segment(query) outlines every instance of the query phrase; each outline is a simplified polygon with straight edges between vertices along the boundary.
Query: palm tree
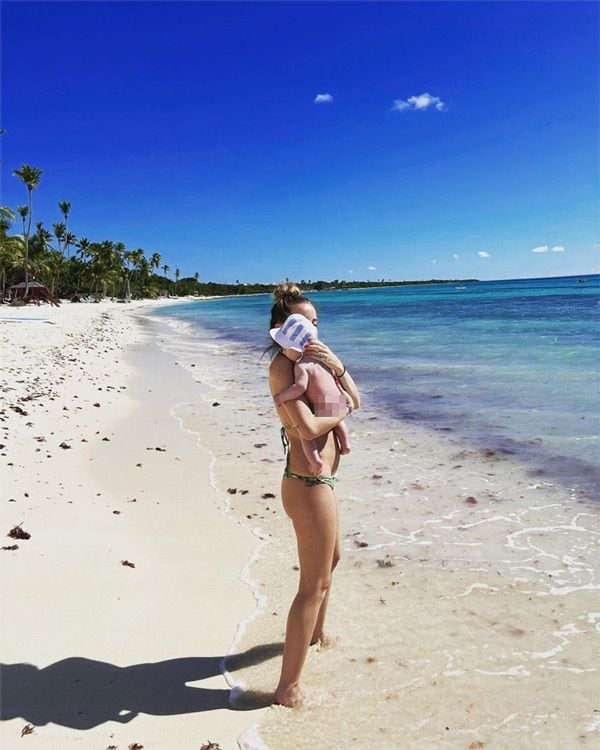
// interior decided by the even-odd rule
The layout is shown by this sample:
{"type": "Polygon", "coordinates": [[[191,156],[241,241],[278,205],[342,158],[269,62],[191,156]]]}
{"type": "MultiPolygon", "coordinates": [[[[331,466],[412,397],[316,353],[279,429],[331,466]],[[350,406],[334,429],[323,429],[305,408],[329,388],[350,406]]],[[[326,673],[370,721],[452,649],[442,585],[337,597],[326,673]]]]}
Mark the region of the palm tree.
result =
{"type": "Polygon", "coordinates": [[[36,232],[31,235],[29,243],[29,269],[39,272],[40,268],[44,267],[49,256],[48,253],[51,248],[50,241],[52,237],[51,233],[45,229],[42,222],[36,222],[36,232]]]}
{"type": "Polygon", "coordinates": [[[128,251],[122,243],[117,243],[116,249],[121,258],[126,286],[126,290],[125,297],[127,301],[131,301],[131,287],[130,283],[133,270],[133,266],[135,262],[134,251],[128,251]]]}
{"type": "Polygon", "coordinates": [[[86,258],[91,243],[87,238],[83,237],[84,238],[79,238],[78,242],[76,243],[78,248],[78,252],[79,252],[82,258],[86,258]]]}
{"type": "Polygon", "coordinates": [[[167,276],[168,271],[170,271],[170,267],[166,264],[162,266],[162,269],[164,273],[165,283],[165,295],[169,294],[168,293],[167,276]]]}
{"type": "Polygon", "coordinates": [[[8,221],[9,223],[4,229],[6,232],[11,223],[15,220],[16,216],[15,212],[8,208],[0,205],[0,221],[8,221]]]}
{"type": "MultiPolygon", "coordinates": [[[[70,211],[71,205],[70,201],[62,201],[58,203],[59,210],[63,213],[65,224],[65,235],[68,235],[68,215],[70,211]]],[[[69,244],[66,240],[65,245],[65,249],[67,253],[67,259],[69,258],[68,247],[69,249],[69,244]]]]}
{"type": "Polygon", "coordinates": [[[65,237],[66,229],[65,224],[60,223],[56,223],[52,225],[54,234],[58,242],[58,246],[59,252],[63,252],[62,246],[61,244],[65,237]]]}
{"type": "Polygon", "coordinates": [[[16,236],[8,236],[7,233],[11,223],[16,217],[15,213],[8,208],[0,207],[0,272],[2,280],[0,303],[4,302],[6,282],[6,273],[7,269],[22,265],[22,257],[24,246],[24,241],[22,237],[16,236]]]}
{"type": "Polygon", "coordinates": [[[51,292],[54,296],[56,286],[58,282],[61,272],[65,266],[65,259],[61,252],[54,250],[50,254],[48,260],[46,261],[46,265],[51,275],[51,292]]]}
{"type": "Polygon", "coordinates": [[[66,231],[64,239],[66,252],[67,260],[69,259],[69,247],[76,244],[77,238],[72,232],[66,231]]]}
{"type": "Polygon", "coordinates": [[[150,261],[150,267],[155,270],[159,268],[162,261],[162,259],[159,253],[158,252],[154,252],[151,256],[150,261]]]}
{"type": "Polygon", "coordinates": [[[28,206],[18,206],[17,211],[21,217],[23,230],[22,233],[25,238],[26,232],[26,220],[29,213],[29,209],[28,206]]]}
{"type": "Polygon", "coordinates": [[[147,264],[143,249],[139,248],[131,252],[130,257],[132,263],[134,267],[132,277],[135,277],[136,272],[140,274],[140,276],[145,264],[147,264]]]}
{"type": "Polygon", "coordinates": [[[177,295],[177,291],[178,283],[180,276],[180,269],[176,267],[175,272],[175,292],[177,295]]]}
{"type": "Polygon", "coordinates": [[[32,215],[32,193],[39,185],[43,171],[41,169],[30,165],[24,164],[20,170],[13,170],[13,175],[19,178],[24,184],[28,192],[28,226],[25,235],[25,283],[24,298],[28,297],[28,266],[29,244],[29,235],[31,227],[32,215]]]}
{"type": "Polygon", "coordinates": [[[194,275],[194,279],[196,282],[197,283],[199,282],[199,278],[200,276],[199,272],[195,272],[194,275]]]}

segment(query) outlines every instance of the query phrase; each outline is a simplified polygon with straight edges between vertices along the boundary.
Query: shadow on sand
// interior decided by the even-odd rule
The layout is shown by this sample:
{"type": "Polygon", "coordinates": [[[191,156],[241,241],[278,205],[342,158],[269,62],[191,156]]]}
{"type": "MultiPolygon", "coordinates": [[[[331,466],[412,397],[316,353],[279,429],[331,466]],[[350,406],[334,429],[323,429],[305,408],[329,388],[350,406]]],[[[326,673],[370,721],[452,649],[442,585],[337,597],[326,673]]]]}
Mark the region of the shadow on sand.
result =
{"type": "MultiPolygon", "coordinates": [[[[231,690],[193,687],[186,684],[221,674],[222,657],[191,657],[122,667],[81,657],[73,657],[56,662],[40,670],[32,664],[23,663],[0,665],[2,694],[0,704],[2,721],[20,717],[36,726],[42,726],[50,722],[76,729],[89,729],[108,721],[127,723],[141,713],[156,715],[173,715],[208,711],[218,709],[249,710],[269,705],[272,701],[272,693],[248,693],[249,699],[230,704],[231,690]]],[[[225,667],[231,673],[280,655],[284,644],[272,642],[226,658],[225,667]]]]}

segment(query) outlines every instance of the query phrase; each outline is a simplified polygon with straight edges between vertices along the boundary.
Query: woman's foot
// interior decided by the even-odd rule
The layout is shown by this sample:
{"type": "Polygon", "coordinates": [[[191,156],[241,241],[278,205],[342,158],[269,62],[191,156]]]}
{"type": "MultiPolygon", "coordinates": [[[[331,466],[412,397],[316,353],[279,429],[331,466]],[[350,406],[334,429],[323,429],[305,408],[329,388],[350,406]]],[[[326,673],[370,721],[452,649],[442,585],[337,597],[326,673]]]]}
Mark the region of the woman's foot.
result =
{"type": "Polygon", "coordinates": [[[292,708],[302,705],[304,701],[304,690],[297,684],[284,687],[278,687],[274,696],[274,704],[292,708]]]}

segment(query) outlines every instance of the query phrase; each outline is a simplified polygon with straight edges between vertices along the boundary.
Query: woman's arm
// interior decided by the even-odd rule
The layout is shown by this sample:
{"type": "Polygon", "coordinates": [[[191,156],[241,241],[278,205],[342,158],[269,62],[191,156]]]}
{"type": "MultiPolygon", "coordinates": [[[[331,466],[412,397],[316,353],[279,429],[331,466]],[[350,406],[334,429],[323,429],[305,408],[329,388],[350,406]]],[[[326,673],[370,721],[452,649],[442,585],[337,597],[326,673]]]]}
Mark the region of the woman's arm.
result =
{"type": "Polygon", "coordinates": [[[361,404],[360,399],[360,395],[357,386],[341,361],[322,341],[316,340],[310,340],[304,348],[306,354],[319,360],[333,371],[338,379],[344,391],[346,391],[351,398],[354,409],[359,409],[361,404]]]}
{"type": "MultiPolygon", "coordinates": [[[[285,420],[297,428],[300,436],[303,440],[312,440],[329,432],[341,422],[345,415],[333,417],[315,417],[304,397],[299,399],[287,402],[279,407],[287,416],[285,420]]],[[[269,375],[270,388],[273,395],[277,394],[293,383],[293,368],[291,363],[283,357],[277,357],[271,364],[269,375]]]]}

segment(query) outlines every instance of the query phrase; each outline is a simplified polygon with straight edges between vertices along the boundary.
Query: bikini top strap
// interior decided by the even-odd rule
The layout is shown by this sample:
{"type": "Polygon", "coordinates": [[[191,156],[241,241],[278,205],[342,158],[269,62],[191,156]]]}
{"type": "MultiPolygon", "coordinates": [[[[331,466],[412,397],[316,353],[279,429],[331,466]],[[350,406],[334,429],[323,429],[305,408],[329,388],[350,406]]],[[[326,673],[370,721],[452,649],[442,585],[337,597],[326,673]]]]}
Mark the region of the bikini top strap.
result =
{"type": "Polygon", "coordinates": [[[280,432],[281,439],[283,447],[284,452],[287,456],[289,449],[289,445],[290,445],[288,436],[286,431],[286,427],[282,425],[280,432]]]}

